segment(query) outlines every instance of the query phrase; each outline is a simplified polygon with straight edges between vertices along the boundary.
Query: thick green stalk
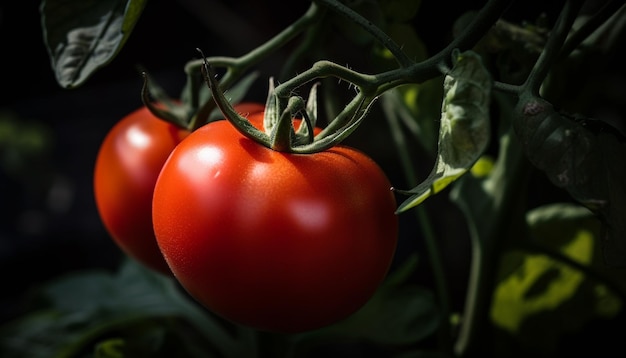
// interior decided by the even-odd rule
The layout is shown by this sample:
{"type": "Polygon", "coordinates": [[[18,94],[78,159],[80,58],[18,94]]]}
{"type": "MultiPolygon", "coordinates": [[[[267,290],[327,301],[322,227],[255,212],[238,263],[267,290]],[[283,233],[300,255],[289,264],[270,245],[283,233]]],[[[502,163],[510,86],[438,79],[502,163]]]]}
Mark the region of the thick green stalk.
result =
{"type": "MultiPolygon", "coordinates": [[[[215,56],[191,61],[186,64],[185,69],[189,81],[193,83],[201,72],[205,62],[207,62],[215,67],[223,67],[227,69],[225,74],[220,81],[220,89],[228,88],[232,85],[247,71],[254,66],[274,53],[304,31],[316,23],[323,14],[325,10],[312,3],[308,10],[299,19],[272,38],[258,47],[246,54],[238,58],[234,58],[221,56],[215,56]]],[[[198,128],[204,124],[214,105],[213,101],[208,101],[200,107],[191,125],[192,130],[198,128]]]]}
{"type": "Polygon", "coordinates": [[[317,147],[324,148],[337,144],[351,132],[355,130],[357,125],[363,120],[364,114],[358,111],[362,110],[367,111],[376,99],[387,91],[404,84],[413,83],[420,83],[438,76],[445,71],[451,60],[452,52],[458,49],[464,50],[473,47],[485,34],[499,18],[509,4],[511,0],[490,0],[478,14],[474,20],[461,35],[442,51],[426,60],[419,63],[407,62],[402,52],[388,36],[373,24],[334,0],[317,0],[322,3],[354,20],[388,48],[397,58],[402,67],[393,70],[376,74],[364,74],[325,60],[316,62],[311,68],[284,82],[275,88],[274,94],[277,98],[279,111],[286,106],[287,100],[299,87],[318,79],[330,77],[335,77],[342,81],[346,81],[357,89],[357,95],[329,124],[318,136],[319,140],[324,140],[329,143],[325,145],[314,144],[303,150],[305,152],[317,151],[317,147]],[[346,131],[346,135],[337,132],[346,131]]]}
{"type": "Polygon", "coordinates": [[[373,36],[376,39],[392,53],[401,67],[406,67],[411,66],[414,62],[403,52],[401,47],[397,44],[379,28],[356,12],[342,3],[336,0],[314,0],[344,16],[354,23],[358,25],[373,36]]]}
{"type": "Polygon", "coordinates": [[[571,35],[567,39],[559,55],[559,60],[563,60],[568,56],[587,38],[591,35],[603,25],[613,16],[617,16],[621,10],[624,14],[624,8],[626,5],[623,0],[612,0],[604,4],[600,10],[596,13],[571,35]]]}
{"type": "Polygon", "coordinates": [[[532,95],[539,96],[541,86],[552,66],[558,58],[564,43],[580,8],[584,1],[580,0],[568,0],[565,4],[543,50],[525,82],[522,87],[532,95]]]}

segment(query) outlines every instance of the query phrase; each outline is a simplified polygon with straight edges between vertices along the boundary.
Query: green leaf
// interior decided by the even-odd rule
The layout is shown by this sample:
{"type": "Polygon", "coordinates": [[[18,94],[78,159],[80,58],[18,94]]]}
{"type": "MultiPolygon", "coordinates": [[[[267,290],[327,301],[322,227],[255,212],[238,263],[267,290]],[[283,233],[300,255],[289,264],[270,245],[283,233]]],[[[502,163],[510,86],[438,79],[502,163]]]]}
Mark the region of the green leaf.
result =
{"type": "MultiPolygon", "coordinates": [[[[600,238],[600,227],[598,221],[588,209],[574,204],[557,203],[535,209],[527,214],[531,239],[544,249],[531,252],[520,249],[507,250],[501,260],[501,277],[494,292],[491,318],[495,325],[513,336],[526,347],[530,347],[534,351],[540,350],[548,354],[555,353],[557,342],[561,335],[578,331],[588,322],[598,319],[614,317],[623,308],[623,303],[611,288],[623,289],[623,283],[619,286],[605,284],[611,282],[610,276],[606,275],[606,280],[596,271],[590,271],[595,262],[601,258],[596,252],[600,238]],[[561,257],[569,259],[564,261],[561,257]]],[[[620,278],[614,282],[624,281],[620,278]]]]}
{"type": "Polygon", "coordinates": [[[602,237],[602,223],[595,214],[583,206],[570,203],[557,203],[536,208],[528,213],[526,219],[531,231],[532,240],[551,251],[562,251],[563,246],[571,242],[573,237],[579,236],[582,231],[592,233],[594,240],[594,245],[590,261],[577,259],[572,254],[567,257],[593,270],[595,278],[606,284],[622,297],[626,297],[626,282],[623,278],[623,270],[607,267],[603,261],[601,237],[602,237]]]}
{"type": "Polygon", "coordinates": [[[564,115],[556,111],[552,105],[544,99],[533,97],[520,100],[514,111],[515,115],[513,124],[526,152],[528,158],[533,165],[544,172],[553,184],[568,191],[573,198],[599,215],[604,224],[604,255],[607,265],[626,267],[626,191],[624,184],[626,180],[626,146],[621,135],[608,125],[598,120],[593,120],[564,115]]]}
{"type": "Polygon", "coordinates": [[[116,276],[101,271],[83,272],[69,275],[51,283],[42,290],[48,305],[2,328],[0,336],[0,354],[4,357],[37,357],[74,356],[78,352],[94,350],[107,357],[118,351],[135,352],[127,356],[151,356],[154,351],[185,350],[184,356],[197,357],[206,356],[206,352],[211,351],[222,357],[253,356],[255,347],[254,334],[252,330],[225,322],[219,319],[190,299],[173,279],[151,271],[128,259],[116,276]],[[195,350],[204,351],[204,355],[192,354],[195,350]]]}
{"type": "Polygon", "coordinates": [[[438,144],[438,154],[434,168],[426,179],[414,188],[403,193],[412,195],[402,203],[396,211],[400,213],[418,205],[427,198],[438,193],[467,172],[482,154],[488,145],[490,134],[489,107],[491,95],[492,80],[490,75],[483,65],[479,55],[471,51],[460,53],[456,50],[453,55],[453,68],[444,80],[444,94],[438,144]]]}
{"type": "Polygon", "coordinates": [[[43,0],[40,9],[44,39],[58,83],[65,88],[73,88],[81,85],[98,69],[109,63],[119,52],[130,35],[148,0],[43,0]]]}

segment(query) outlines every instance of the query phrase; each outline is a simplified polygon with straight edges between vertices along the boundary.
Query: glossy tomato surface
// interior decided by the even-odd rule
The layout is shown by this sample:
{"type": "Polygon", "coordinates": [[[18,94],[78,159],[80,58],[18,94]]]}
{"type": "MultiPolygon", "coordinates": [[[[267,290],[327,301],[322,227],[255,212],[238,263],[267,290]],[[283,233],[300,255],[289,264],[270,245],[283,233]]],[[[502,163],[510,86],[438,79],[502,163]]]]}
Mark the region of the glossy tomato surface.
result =
{"type": "MultiPolygon", "coordinates": [[[[120,120],[107,134],[100,147],[94,168],[94,191],[97,208],[103,224],[116,243],[126,254],[147,266],[168,275],[170,271],[158,247],[154,234],[151,215],[152,197],[158,175],[167,158],[175,147],[189,132],[154,116],[146,107],[141,107],[120,120]]],[[[236,105],[235,109],[244,115],[264,111],[264,105],[250,102],[236,105]]]]}
{"type": "Polygon", "coordinates": [[[170,272],[156,243],[153,231],[151,213],[152,196],[156,180],[163,165],[174,148],[189,132],[181,129],[154,116],[146,107],[142,107],[123,118],[108,132],[99,150],[94,169],[94,191],[97,208],[103,224],[116,243],[125,253],[149,267],[164,273],[170,272]]]}
{"type": "MultiPolygon", "coordinates": [[[[366,303],[386,275],[396,248],[398,223],[395,211],[396,203],[387,178],[374,161],[355,149],[339,146],[327,151],[309,155],[286,154],[268,149],[239,134],[228,121],[218,121],[202,127],[190,135],[172,152],[157,181],[153,201],[154,228],[159,246],[175,276],[190,294],[212,311],[232,321],[262,330],[285,332],[298,332],[318,328],[345,318],[366,303]]],[[[249,118],[256,125],[262,121],[262,113],[249,118]]]]}

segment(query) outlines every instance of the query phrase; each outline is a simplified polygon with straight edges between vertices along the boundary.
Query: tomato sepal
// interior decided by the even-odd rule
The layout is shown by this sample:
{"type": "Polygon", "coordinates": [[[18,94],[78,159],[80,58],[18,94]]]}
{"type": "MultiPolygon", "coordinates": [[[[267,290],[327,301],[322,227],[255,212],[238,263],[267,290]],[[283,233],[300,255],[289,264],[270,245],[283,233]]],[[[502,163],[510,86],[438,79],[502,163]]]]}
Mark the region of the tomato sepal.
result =
{"type": "Polygon", "coordinates": [[[352,133],[365,117],[369,111],[369,105],[363,108],[363,101],[359,101],[356,111],[344,127],[335,132],[319,131],[326,135],[315,135],[314,130],[317,119],[317,83],[312,86],[307,103],[299,96],[292,96],[286,99],[286,103],[282,110],[281,99],[275,93],[272,79],[270,79],[270,86],[265,109],[262,130],[253,125],[244,117],[238,114],[219,88],[219,84],[212,66],[204,56],[204,63],[201,69],[203,77],[213,96],[214,100],[224,116],[243,135],[259,144],[276,151],[299,154],[311,154],[325,151],[336,145],[352,133]],[[298,115],[304,118],[296,132],[293,125],[294,120],[299,120],[298,115]]]}
{"type": "Polygon", "coordinates": [[[166,121],[181,129],[189,130],[188,112],[187,108],[182,104],[168,97],[162,89],[151,81],[149,79],[148,73],[144,71],[142,72],[143,82],[141,93],[141,98],[143,103],[152,114],[158,118],[166,121]],[[155,99],[153,102],[150,98],[151,94],[155,99]]]}

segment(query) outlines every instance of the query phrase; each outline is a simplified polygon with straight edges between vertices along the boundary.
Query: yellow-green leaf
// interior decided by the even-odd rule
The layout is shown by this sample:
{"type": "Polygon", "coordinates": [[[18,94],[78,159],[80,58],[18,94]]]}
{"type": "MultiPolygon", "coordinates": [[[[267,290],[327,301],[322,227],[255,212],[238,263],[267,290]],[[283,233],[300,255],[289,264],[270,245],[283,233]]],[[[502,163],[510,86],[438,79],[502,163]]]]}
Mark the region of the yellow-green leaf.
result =
{"type": "Polygon", "coordinates": [[[402,212],[418,205],[430,196],[439,192],[467,172],[484,152],[488,144],[490,135],[489,106],[491,95],[492,80],[490,74],[483,65],[481,57],[474,52],[470,51],[462,53],[456,50],[453,54],[453,67],[444,80],[444,94],[438,143],[438,154],[434,168],[424,181],[411,190],[403,192],[412,195],[400,205],[397,212],[402,212]]]}

